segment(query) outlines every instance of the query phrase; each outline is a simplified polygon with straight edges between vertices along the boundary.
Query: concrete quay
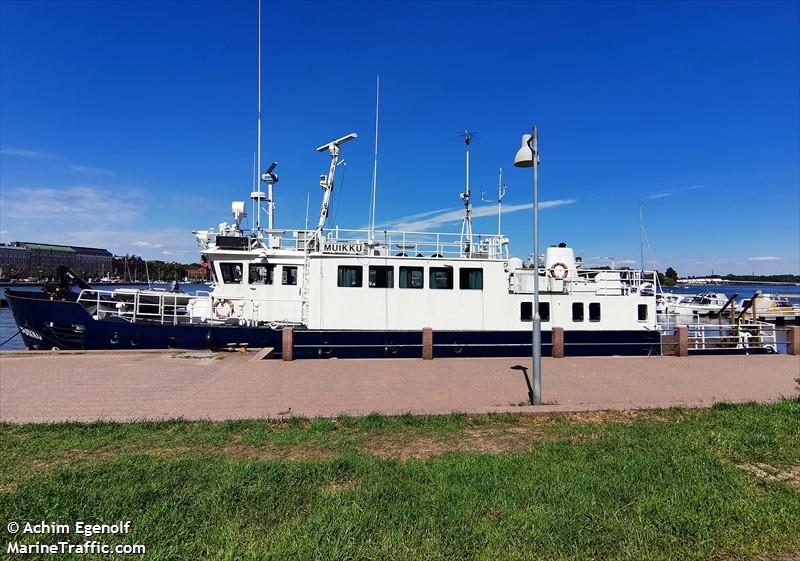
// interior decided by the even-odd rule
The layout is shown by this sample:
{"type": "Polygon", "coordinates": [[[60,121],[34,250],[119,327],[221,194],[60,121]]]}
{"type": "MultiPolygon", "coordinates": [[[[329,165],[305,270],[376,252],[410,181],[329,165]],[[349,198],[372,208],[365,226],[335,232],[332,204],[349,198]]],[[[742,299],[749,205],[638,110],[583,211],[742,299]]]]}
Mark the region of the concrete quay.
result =
{"type": "Polygon", "coordinates": [[[515,367],[529,367],[530,360],[515,358],[453,359],[312,360],[296,361],[260,360],[264,353],[213,353],[201,351],[63,351],[59,352],[0,352],[0,421],[14,423],[162,420],[175,418],[221,420],[232,419],[364,415],[374,411],[384,414],[444,414],[456,411],[473,414],[496,412],[539,413],[674,407],[706,407],[718,402],[770,401],[798,395],[796,378],[800,377],[800,357],[783,355],[735,356],[543,358],[543,406],[527,406],[528,388],[525,371],[515,367]]]}

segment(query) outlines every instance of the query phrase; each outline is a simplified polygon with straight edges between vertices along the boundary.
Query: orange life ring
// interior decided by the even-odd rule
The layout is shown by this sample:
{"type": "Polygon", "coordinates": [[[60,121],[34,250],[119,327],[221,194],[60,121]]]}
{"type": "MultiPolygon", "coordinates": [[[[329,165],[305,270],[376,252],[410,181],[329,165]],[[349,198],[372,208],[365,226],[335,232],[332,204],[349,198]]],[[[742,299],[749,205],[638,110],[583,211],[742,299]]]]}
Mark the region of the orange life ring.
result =
{"type": "Polygon", "coordinates": [[[213,305],[214,315],[219,319],[226,319],[232,316],[235,311],[235,307],[231,300],[227,299],[222,299],[216,301],[213,305]],[[218,309],[223,305],[227,305],[227,313],[223,313],[218,309]]]}
{"type": "Polygon", "coordinates": [[[562,280],[566,278],[569,272],[567,267],[564,263],[558,262],[550,266],[549,272],[551,277],[558,280],[562,280]],[[563,274],[557,275],[556,270],[557,267],[561,267],[563,270],[563,274]]]}

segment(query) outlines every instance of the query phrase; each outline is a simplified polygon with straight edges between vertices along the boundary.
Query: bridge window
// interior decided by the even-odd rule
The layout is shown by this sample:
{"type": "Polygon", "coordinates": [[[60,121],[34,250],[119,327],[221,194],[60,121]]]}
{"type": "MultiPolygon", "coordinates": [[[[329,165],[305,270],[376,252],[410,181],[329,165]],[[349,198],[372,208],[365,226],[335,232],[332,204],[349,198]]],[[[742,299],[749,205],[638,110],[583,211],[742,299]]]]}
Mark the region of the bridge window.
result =
{"type": "Polygon", "coordinates": [[[601,307],[600,303],[589,303],[589,322],[599,322],[601,319],[601,307]]]}
{"type": "Polygon", "coordinates": [[[453,289],[453,267],[431,267],[429,270],[429,285],[431,289],[453,289]]]}
{"type": "Polygon", "coordinates": [[[421,289],[424,285],[423,267],[400,267],[399,276],[399,288],[410,288],[421,289]]]}
{"type": "Polygon", "coordinates": [[[264,285],[269,285],[273,283],[274,265],[268,264],[251,264],[249,266],[249,284],[264,285]]]}
{"type": "Polygon", "coordinates": [[[483,290],[483,270],[479,268],[461,268],[459,272],[460,284],[459,282],[460,289],[466,289],[483,290]]]}
{"type": "Polygon", "coordinates": [[[382,288],[394,288],[393,272],[394,268],[391,266],[369,266],[369,287],[382,288]]]}
{"type": "Polygon", "coordinates": [[[285,266],[285,264],[282,268],[282,285],[297,285],[297,273],[298,267],[294,266],[285,266]]]}
{"type": "Polygon", "coordinates": [[[338,266],[338,272],[337,283],[339,287],[361,287],[363,283],[363,267],[359,266],[338,266]]]}
{"type": "Polygon", "coordinates": [[[639,304],[637,310],[638,321],[647,321],[648,317],[648,306],[645,304],[639,304]]]}
{"type": "MultiPolygon", "coordinates": [[[[521,302],[520,309],[520,317],[521,321],[533,321],[532,312],[532,302],[521,302]]],[[[539,310],[540,320],[543,322],[550,322],[550,302],[539,302],[539,310]]]]}
{"type": "Polygon", "coordinates": [[[572,318],[573,322],[584,322],[584,304],[580,302],[574,302],[572,305],[572,318]]]}
{"type": "Polygon", "coordinates": [[[238,284],[242,282],[242,272],[243,268],[241,263],[220,263],[220,269],[224,284],[238,284]]]}

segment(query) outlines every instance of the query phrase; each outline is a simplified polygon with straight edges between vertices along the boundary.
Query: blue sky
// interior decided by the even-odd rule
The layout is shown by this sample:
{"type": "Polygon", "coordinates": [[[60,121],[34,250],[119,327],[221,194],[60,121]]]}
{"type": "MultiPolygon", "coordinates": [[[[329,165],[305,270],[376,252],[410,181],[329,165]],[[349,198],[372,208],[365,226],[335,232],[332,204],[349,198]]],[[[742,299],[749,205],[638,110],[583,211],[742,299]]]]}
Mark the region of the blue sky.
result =
{"type": "MultiPolygon", "coordinates": [[[[327,141],[355,130],[361,137],[343,148],[348,169],[334,196],[333,223],[356,228],[367,224],[371,175],[375,75],[381,75],[381,134],[377,222],[459,231],[459,222],[448,222],[464,184],[463,145],[456,134],[466,128],[479,132],[472,146],[472,191],[495,193],[499,166],[508,186],[504,224],[515,254],[525,256],[531,249],[531,172],[511,166],[521,135],[537,122],[541,132],[541,199],[553,205],[541,211],[541,243],[569,242],[587,261],[602,265],[610,255],[620,264],[639,263],[639,201],[657,266],[674,266],[681,274],[800,272],[800,3],[570,2],[264,2],[263,161],[279,161],[277,226],[302,228],[309,191],[314,215],[320,200],[319,178],[328,160],[313,149],[327,141]],[[411,216],[436,210],[422,223],[411,216]]],[[[229,219],[230,201],[246,199],[250,191],[256,136],[256,2],[44,2],[4,0],[0,9],[0,239],[65,242],[188,262],[199,257],[191,232],[229,219]]],[[[494,232],[497,217],[482,209],[475,230],[494,232]]]]}

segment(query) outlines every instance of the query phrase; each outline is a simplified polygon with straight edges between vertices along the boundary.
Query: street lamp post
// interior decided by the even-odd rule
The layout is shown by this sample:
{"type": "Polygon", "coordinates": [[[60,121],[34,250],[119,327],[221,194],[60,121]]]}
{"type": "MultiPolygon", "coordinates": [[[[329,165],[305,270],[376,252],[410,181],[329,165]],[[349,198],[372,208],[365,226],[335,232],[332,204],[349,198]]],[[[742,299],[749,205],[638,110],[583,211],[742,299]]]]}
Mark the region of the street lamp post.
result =
{"type": "Polygon", "coordinates": [[[538,140],[538,126],[534,125],[531,134],[522,135],[522,144],[515,157],[514,163],[515,167],[533,167],[533,263],[534,267],[533,284],[532,325],[532,359],[533,381],[533,405],[541,405],[541,320],[539,312],[539,277],[538,202],[538,167],[539,163],[538,140]]]}

